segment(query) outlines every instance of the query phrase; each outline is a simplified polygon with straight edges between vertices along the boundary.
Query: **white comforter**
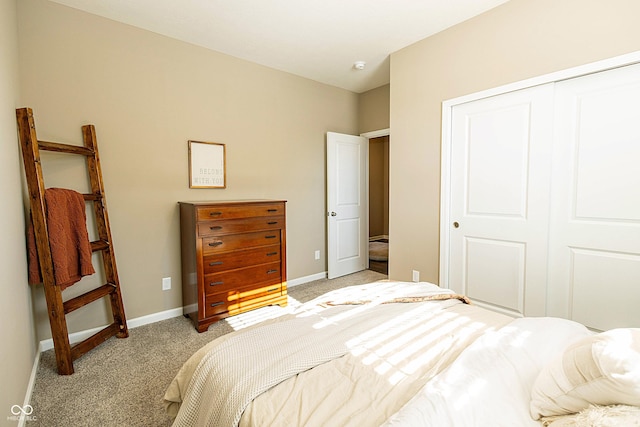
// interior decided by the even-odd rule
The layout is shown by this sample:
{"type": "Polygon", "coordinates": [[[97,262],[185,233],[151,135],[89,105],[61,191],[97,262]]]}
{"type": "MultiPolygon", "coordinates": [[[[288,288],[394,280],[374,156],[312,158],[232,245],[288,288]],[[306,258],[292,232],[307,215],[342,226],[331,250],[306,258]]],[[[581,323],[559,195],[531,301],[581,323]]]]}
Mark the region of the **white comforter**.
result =
{"type": "Polygon", "coordinates": [[[330,294],[306,304],[295,313],[252,328],[223,336],[198,352],[184,365],[165,394],[165,400],[170,414],[179,408],[174,426],[235,426],[244,412],[241,425],[306,426],[381,424],[429,380],[455,359],[461,351],[487,330],[496,329],[509,321],[508,317],[464,304],[457,299],[403,303],[388,303],[392,301],[439,297],[452,293],[431,284],[380,282],[351,288],[330,294]]]}
{"type": "Polygon", "coordinates": [[[416,297],[452,293],[427,283],[378,282],[328,294],[305,305],[295,313],[245,330],[223,336],[198,351],[182,368],[165,394],[169,414],[177,415],[174,426],[348,426],[515,426],[540,426],[528,416],[531,386],[541,368],[570,342],[589,334],[588,330],[575,322],[546,318],[517,320],[452,299],[441,301],[399,303],[416,297]]]}
{"type": "Polygon", "coordinates": [[[497,331],[487,333],[467,348],[449,368],[429,382],[399,411],[385,423],[384,427],[399,426],[407,427],[438,426],[475,427],[479,426],[506,427],[540,427],[540,423],[532,419],[529,414],[532,386],[541,369],[546,365],[569,344],[591,334],[583,325],[568,320],[553,318],[523,318],[515,320],[497,331]]]}

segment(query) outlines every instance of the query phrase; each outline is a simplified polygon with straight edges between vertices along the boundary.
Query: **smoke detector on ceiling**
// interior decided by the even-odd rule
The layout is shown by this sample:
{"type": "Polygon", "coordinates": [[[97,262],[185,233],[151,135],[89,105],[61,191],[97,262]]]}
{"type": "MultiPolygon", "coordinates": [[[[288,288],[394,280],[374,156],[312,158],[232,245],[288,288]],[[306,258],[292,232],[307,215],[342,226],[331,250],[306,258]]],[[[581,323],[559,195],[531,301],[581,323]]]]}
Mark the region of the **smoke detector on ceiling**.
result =
{"type": "Polygon", "coordinates": [[[353,63],[353,68],[357,70],[362,70],[365,68],[366,62],[364,61],[357,61],[353,63]]]}

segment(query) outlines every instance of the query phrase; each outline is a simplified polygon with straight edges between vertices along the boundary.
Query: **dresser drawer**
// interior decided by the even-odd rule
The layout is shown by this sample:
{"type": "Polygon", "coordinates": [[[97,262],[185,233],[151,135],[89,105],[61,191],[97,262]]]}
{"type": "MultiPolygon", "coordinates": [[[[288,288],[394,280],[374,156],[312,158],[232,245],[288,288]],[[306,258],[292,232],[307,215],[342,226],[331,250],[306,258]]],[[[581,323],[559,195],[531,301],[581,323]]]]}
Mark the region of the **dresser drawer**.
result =
{"type": "Polygon", "coordinates": [[[237,292],[233,291],[234,292],[226,292],[217,294],[207,295],[205,298],[205,317],[210,317],[227,312],[232,313],[237,312],[240,308],[239,296],[237,292]]]}
{"type": "Polygon", "coordinates": [[[285,214],[285,210],[284,203],[261,203],[257,204],[237,205],[227,205],[200,207],[197,208],[197,217],[198,221],[204,221],[222,219],[274,216],[281,216],[285,214]]]}
{"type": "Polygon", "coordinates": [[[203,238],[202,247],[202,251],[203,255],[207,255],[215,253],[230,251],[239,249],[270,245],[280,244],[280,240],[281,230],[266,231],[211,237],[203,238]]]}
{"type": "Polygon", "coordinates": [[[239,250],[230,252],[218,253],[203,257],[203,270],[205,274],[217,273],[252,265],[262,264],[280,261],[281,257],[281,250],[280,245],[272,245],[245,250],[239,250]]]}
{"type": "Polygon", "coordinates": [[[227,271],[222,273],[208,274],[204,276],[204,291],[207,295],[240,288],[252,283],[269,282],[281,282],[280,262],[274,263],[264,264],[256,266],[227,271]]]}
{"type": "Polygon", "coordinates": [[[241,309],[244,309],[249,306],[262,303],[270,299],[282,296],[282,287],[280,282],[277,283],[267,284],[257,287],[251,287],[239,290],[238,297],[241,309]]]}
{"type": "Polygon", "coordinates": [[[201,222],[197,224],[198,234],[200,236],[225,235],[226,234],[241,233],[261,230],[278,229],[283,229],[285,225],[284,216],[279,217],[259,217],[253,218],[212,221],[201,222]]]}

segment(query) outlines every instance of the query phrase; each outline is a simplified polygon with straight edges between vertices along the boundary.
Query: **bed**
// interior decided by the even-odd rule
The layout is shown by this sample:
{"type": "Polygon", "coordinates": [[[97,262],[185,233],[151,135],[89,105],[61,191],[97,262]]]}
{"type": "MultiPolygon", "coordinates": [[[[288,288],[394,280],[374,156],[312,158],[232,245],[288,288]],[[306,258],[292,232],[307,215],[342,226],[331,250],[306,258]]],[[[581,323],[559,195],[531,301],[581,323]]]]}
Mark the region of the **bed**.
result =
{"type": "Polygon", "coordinates": [[[554,318],[513,318],[475,306],[465,297],[428,283],[382,281],[333,291],[304,304],[289,314],[219,337],[196,352],[182,367],[165,393],[164,405],[176,426],[477,426],[577,426],[577,417],[605,407],[608,416],[623,417],[627,425],[640,425],[640,329],[626,328],[598,334],[573,321],[554,318]]]}

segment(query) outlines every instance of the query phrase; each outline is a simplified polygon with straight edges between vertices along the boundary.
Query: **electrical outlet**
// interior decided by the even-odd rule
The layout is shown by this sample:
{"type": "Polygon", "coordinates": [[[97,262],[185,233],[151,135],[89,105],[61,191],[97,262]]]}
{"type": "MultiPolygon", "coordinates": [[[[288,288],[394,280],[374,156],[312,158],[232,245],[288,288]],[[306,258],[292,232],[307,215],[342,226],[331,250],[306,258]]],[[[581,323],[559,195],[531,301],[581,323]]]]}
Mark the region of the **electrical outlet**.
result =
{"type": "Polygon", "coordinates": [[[420,272],[416,270],[413,270],[412,273],[412,278],[413,282],[418,282],[420,281],[419,276],[420,276],[420,272]]]}
{"type": "Polygon", "coordinates": [[[167,277],[162,279],[162,290],[170,290],[171,288],[171,277],[167,277]]]}
{"type": "Polygon", "coordinates": [[[320,250],[316,250],[315,253],[315,260],[319,260],[320,258],[320,250]]]}

